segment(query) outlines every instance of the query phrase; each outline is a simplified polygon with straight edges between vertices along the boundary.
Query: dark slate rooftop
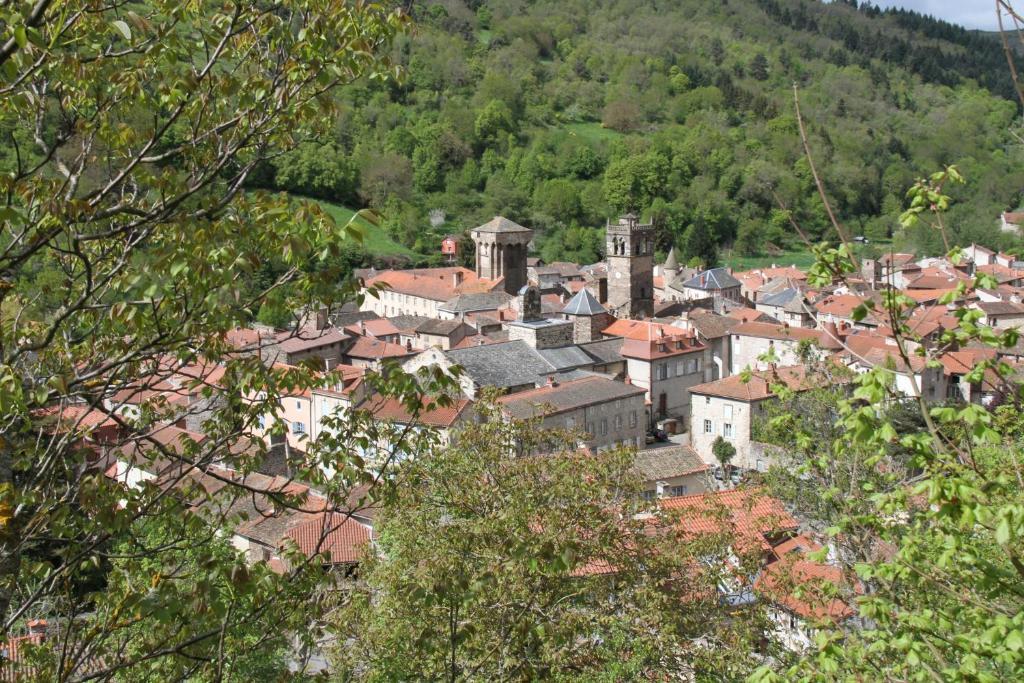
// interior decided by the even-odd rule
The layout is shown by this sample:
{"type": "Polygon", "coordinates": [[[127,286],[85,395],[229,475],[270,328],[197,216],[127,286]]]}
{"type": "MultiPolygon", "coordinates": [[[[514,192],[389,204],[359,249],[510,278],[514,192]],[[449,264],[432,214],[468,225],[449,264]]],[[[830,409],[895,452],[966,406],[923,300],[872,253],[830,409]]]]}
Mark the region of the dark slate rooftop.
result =
{"type": "Polygon", "coordinates": [[[684,287],[703,290],[716,290],[740,287],[741,283],[724,268],[716,268],[701,272],[693,276],[683,284],[684,287]]]}
{"type": "Polygon", "coordinates": [[[765,296],[757,302],[767,306],[784,306],[790,302],[795,297],[801,296],[800,292],[793,288],[788,288],[778,292],[765,296]]]}
{"type": "Polygon", "coordinates": [[[462,313],[476,311],[496,310],[507,305],[514,298],[509,294],[502,291],[482,292],[461,294],[445,302],[439,309],[447,312],[462,313]]]}
{"type": "Polygon", "coordinates": [[[593,366],[596,360],[579,346],[567,346],[558,348],[542,349],[537,351],[547,362],[555,368],[561,370],[593,366]]]}
{"type": "Polygon", "coordinates": [[[448,359],[462,367],[468,377],[479,386],[492,386],[504,388],[536,383],[539,377],[548,375],[556,369],[522,339],[504,342],[456,349],[445,352],[448,359]]]}
{"type": "Polygon", "coordinates": [[[645,390],[640,387],[594,375],[591,376],[513,394],[499,399],[506,413],[515,418],[525,419],[544,414],[558,413],[634,396],[643,396],[645,390]]]}
{"type": "Polygon", "coordinates": [[[599,340],[578,345],[578,347],[589,355],[598,363],[605,364],[624,361],[621,351],[624,341],[620,336],[615,338],[599,340]]]}
{"type": "Polygon", "coordinates": [[[601,305],[585,286],[575,295],[571,299],[562,310],[563,313],[571,315],[581,315],[592,316],[607,312],[605,308],[601,305]]]}
{"type": "Polygon", "coordinates": [[[463,326],[469,328],[467,332],[474,330],[459,320],[445,320],[429,319],[417,326],[415,331],[422,334],[441,335],[449,335],[463,326]]]}
{"type": "Polygon", "coordinates": [[[395,327],[401,331],[406,332],[413,332],[421,325],[433,319],[425,316],[409,315],[397,315],[388,318],[395,327]]]}

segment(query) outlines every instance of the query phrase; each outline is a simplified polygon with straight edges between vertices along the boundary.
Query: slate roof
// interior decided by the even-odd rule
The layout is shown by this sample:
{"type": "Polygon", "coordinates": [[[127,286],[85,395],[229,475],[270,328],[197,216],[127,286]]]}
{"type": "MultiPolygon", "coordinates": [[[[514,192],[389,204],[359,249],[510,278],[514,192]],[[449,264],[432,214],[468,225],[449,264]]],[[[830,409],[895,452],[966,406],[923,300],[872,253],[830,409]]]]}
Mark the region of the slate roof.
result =
{"type": "Polygon", "coordinates": [[[577,346],[596,360],[594,361],[604,364],[624,361],[621,351],[624,341],[620,336],[614,338],[601,340],[580,344],[577,346]]]}
{"type": "Polygon", "coordinates": [[[421,324],[434,319],[425,316],[409,315],[397,315],[388,318],[399,331],[406,332],[414,332],[421,324]]]}
{"type": "Polygon", "coordinates": [[[474,229],[476,231],[491,233],[508,233],[533,232],[529,229],[501,216],[495,216],[492,220],[474,229]]]}
{"type": "Polygon", "coordinates": [[[646,390],[640,387],[597,376],[591,376],[575,380],[522,392],[499,398],[498,402],[502,405],[505,412],[514,418],[525,419],[541,415],[555,414],[616,400],[645,394],[646,390]]]}
{"type": "Polygon", "coordinates": [[[459,320],[446,320],[428,319],[416,327],[415,332],[422,334],[439,335],[448,336],[463,326],[469,328],[467,332],[475,330],[459,320]]]}
{"type": "Polygon", "coordinates": [[[634,467],[645,481],[654,481],[668,479],[706,471],[709,467],[694,450],[690,445],[675,446],[644,450],[637,453],[634,462],[634,467]]]}
{"type": "Polygon", "coordinates": [[[678,270],[679,265],[674,246],[672,246],[669,252],[665,262],[663,268],[667,270],[678,270]]]}
{"type": "Polygon", "coordinates": [[[505,306],[514,298],[504,291],[493,291],[491,292],[480,292],[461,294],[445,302],[439,309],[448,312],[460,313],[464,312],[496,310],[505,306]]]}
{"type": "Polygon", "coordinates": [[[793,288],[788,288],[779,292],[768,295],[758,300],[758,304],[769,306],[781,307],[790,303],[793,299],[801,296],[800,292],[793,288]]]}
{"type": "Polygon", "coordinates": [[[345,341],[351,337],[336,328],[329,328],[315,332],[306,332],[292,331],[284,333],[278,338],[278,348],[285,353],[296,353],[316,349],[345,341]]]}
{"type": "Polygon", "coordinates": [[[694,311],[689,314],[688,321],[689,325],[694,329],[703,337],[707,339],[713,339],[727,337],[732,329],[741,323],[740,319],[720,315],[710,311],[702,312],[694,311]]]}
{"type": "Polygon", "coordinates": [[[585,351],[577,346],[573,345],[558,348],[540,349],[536,351],[551,365],[556,369],[561,370],[591,366],[595,363],[595,359],[585,351]]]}
{"type": "Polygon", "coordinates": [[[607,309],[601,305],[595,297],[585,287],[572,297],[562,310],[563,313],[571,315],[581,315],[592,316],[607,312],[607,309]]]}
{"type": "Polygon", "coordinates": [[[724,268],[716,268],[698,273],[683,283],[683,287],[702,290],[717,290],[741,287],[740,281],[732,275],[724,268]]]}
{"type": "Polygon", "coordinates": [[[505,342],[450,350],[444,353],[448,359],[463,368],[467,376],[479,386],[490,386],[505,388],[535,383],[539,377],[550,373],[556,369],[522,339],[505,342]]]}

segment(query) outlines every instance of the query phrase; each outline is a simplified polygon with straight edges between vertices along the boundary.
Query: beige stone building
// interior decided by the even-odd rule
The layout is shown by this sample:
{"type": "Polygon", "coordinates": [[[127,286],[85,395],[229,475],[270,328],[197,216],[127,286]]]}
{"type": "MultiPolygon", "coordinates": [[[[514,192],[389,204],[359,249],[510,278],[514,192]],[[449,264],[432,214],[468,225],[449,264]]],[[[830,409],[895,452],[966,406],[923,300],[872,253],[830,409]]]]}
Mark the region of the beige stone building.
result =
{"type": "Polygon", "coordinates": [[[547,386],[506,396],[499,399],[503,412],[510,418],[519,419],[541,418],[542,428],[579,430],[583,435],[581,444],[596,451],[620,445],[640,447],[644,443],[646,430],[644,423],[644,389],[598,376],[593,376],[564,382],[550,381],[547,386]]]}

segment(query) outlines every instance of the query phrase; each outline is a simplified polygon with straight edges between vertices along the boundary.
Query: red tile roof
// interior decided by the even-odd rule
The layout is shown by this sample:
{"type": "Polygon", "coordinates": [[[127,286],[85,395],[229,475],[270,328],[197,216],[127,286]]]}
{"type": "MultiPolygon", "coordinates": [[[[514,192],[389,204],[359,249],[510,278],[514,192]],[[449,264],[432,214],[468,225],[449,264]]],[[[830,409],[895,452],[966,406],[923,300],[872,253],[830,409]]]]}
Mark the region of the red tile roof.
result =
{"type": "Polygon", "coordinates": [[[739,543],[748,543],[770,551],[771,545],[766,537],[780,531],[795,530],[799,524],[785,509],[781,502],[758,489],[735,489],[662,499],[659,503],[662,509],[677,514],[678,524],[685,533],[695,535],[730,533],[737,535],[739,543]]]}
{"type": "Polygon", "coordinates": [[[820,380],[832,384],[848,382],[847,377],[826,377],[820,373],[815,373],[812,379],[807,376],[805,366],[796,365],[751,373],[749,381],[744,382],[742,375],[732,375],[728,377],[699,385],[690,388],[691,394],[705,395],[747,402],[761,400],[774,396],[772,386],[781,384],[797,391],[814,388],[821,385],[820,380]]]}
{"type": "Polygon", "coordinates": [[[396,336],[401,332],[390,320],[384,318],[359,321],[345,327],[346,332],[359,336],[371,336],[375,337],[396,336]]]}
{"type": "Polygon", "coordinates": [[[817,621],[826,620],[840,620],[853,616],[854,610],[846,603],[830,594],[830,587],[839,587],[849,584],[838,567],[805,559],[801,553],[794,552],[766,567],[755,582],[754,589],[765,598],[804,618],[817,621]]]}
{"type": "Polygon", "coordinates": [[[820,341],[822,332],[818,330],[773,323],[753,322],[744,322],[732,328],[729,332],[733,335],[749,336],[777,340],[791,340],[798,341],[803,340],[820,341]]]}
{"type": "Polygon", "coordinates": [[[645,360],[654,360],[705,351],[706,346],[698,341],[692,331],[681,331],[677,328],[674,334],[657,335],[651,340],[630,338],[623,342],[620,353],[624,357],[645,360]]]}
{"type": "Polygon", "coordinates": [[[491,280],[477,277],[474,271],[461,267],[444,267],[438,268],[411,270],[392,270],[382,272],[366,281],[366,285],[385,285],[392,291],[441,302],[445,302],[457,295],[475,292],[490,292],[499,287],[501,280],[491,280]]]}
{"type": "Polygon", "coordinates": [[[669,325],[642,320],[634,320],[622,319],[616,321],[602,331],[604,336],[619,336],[630,339],[646,340],[656,338],[660,332],[666,335],[678,334],[680,329],[669,325]]]}
{"type": "Polygon", "coordinates": [[[413,355],[417,353],[403,345],[384,341],[369,337],[357,337],[354,343],[345,353],[348,357],[367,360],[377,360],[385,358],[398,358],[413,355]]]}
{"type": "Polygon", "coordinates": [[[332,327],[316,331],[289,331],[281,333],[277,339],[278,346],[281,351],[289,354],[312,350],[343,342],[350,337],[343,332],[332,327]]]}
{"type": "Polygon", "coordinates": [[[457,399],[449,406],[441,406],[434,403],[423,409],[414,417],[402,402],[394,398],[386,398],[377,396],[365,406],[377,419],[390,421],[402,424],[416,423],[441,428],[451,427],[465,412],[471,406],[471,401],[464,399],[457,399]]]}
{"type": "Polygon", "coordinates": [[[320,552],[329,555],[329,562],[333,564],[350,564],[359,561],[362,550],[371,540],[371,531],[367,526],[343,514],[337,513],[326,513],[311,516],[309,520],[286,531],[286,537],[294,541],[298,547],[305,555],[311,556],[320,552]]]}

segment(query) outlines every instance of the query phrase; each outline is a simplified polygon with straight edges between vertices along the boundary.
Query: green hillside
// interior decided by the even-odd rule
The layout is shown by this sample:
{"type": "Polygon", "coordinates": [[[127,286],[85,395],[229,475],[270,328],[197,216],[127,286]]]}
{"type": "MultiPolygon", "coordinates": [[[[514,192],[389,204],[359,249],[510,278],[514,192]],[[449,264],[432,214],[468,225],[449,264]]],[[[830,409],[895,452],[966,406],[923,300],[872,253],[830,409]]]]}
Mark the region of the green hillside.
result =
{"type": "MultiPolygon", "coordinates": [[[[416,252],[390,239],[382,228],[374,225],[360,216],[356,218],[355,225],[361,229],[363,237],[361,246],[370,254],[383,256],[396,255],[413,256],[416,252]]],[[[312,200],[330,214],[338,225],[345,225],[352,219],[356,212],[350,208],[322,200],[312,200]]]]}
{"type": "Polygon", "coordinates": [[[1016,140],[1018,107],[999,40],[916,14],[845,2],[820,3],[803,0],[731,0],[727,3],[639,0],[539,0],[535,2],[447,0],[412,4],[416,30],[400,41],[392,56],[405,71],[400,83],[363,82],[341,91],[334,138],[302,147],[260,177],[262,184],[350,206],[374,206],[384,214],[383,230],[392,241],[425,256],[434,254],[441,234],[462,231],[500,214],[536,229],[538,252],[545,258],[590,262],[602,257],[601,227],[607,219],[629,209],[655,220],[661,252],[674,244],[686,259],[716,260],[716,250],[751,259],[766,258],[765,244],[802,251],[785,208],[813,240],[834,238],[802,151],[794,111],[793,86],[796,82],[811,146],[834,209],[852,233],[894,242],[899,248],[942,251],[940,235],[926,228],[903,233],[897,219],[905,207],[905,191],[917,177],[957,163],[968,183],[950,189],[956,202],[948,218],[955,240],[1011,249],[1011,239],[992,230],[999,212],[1019,205],[1024,184],[1024,157],[1016,140]],[[431,212],[444,220],[432,229],[431,212]]]}

